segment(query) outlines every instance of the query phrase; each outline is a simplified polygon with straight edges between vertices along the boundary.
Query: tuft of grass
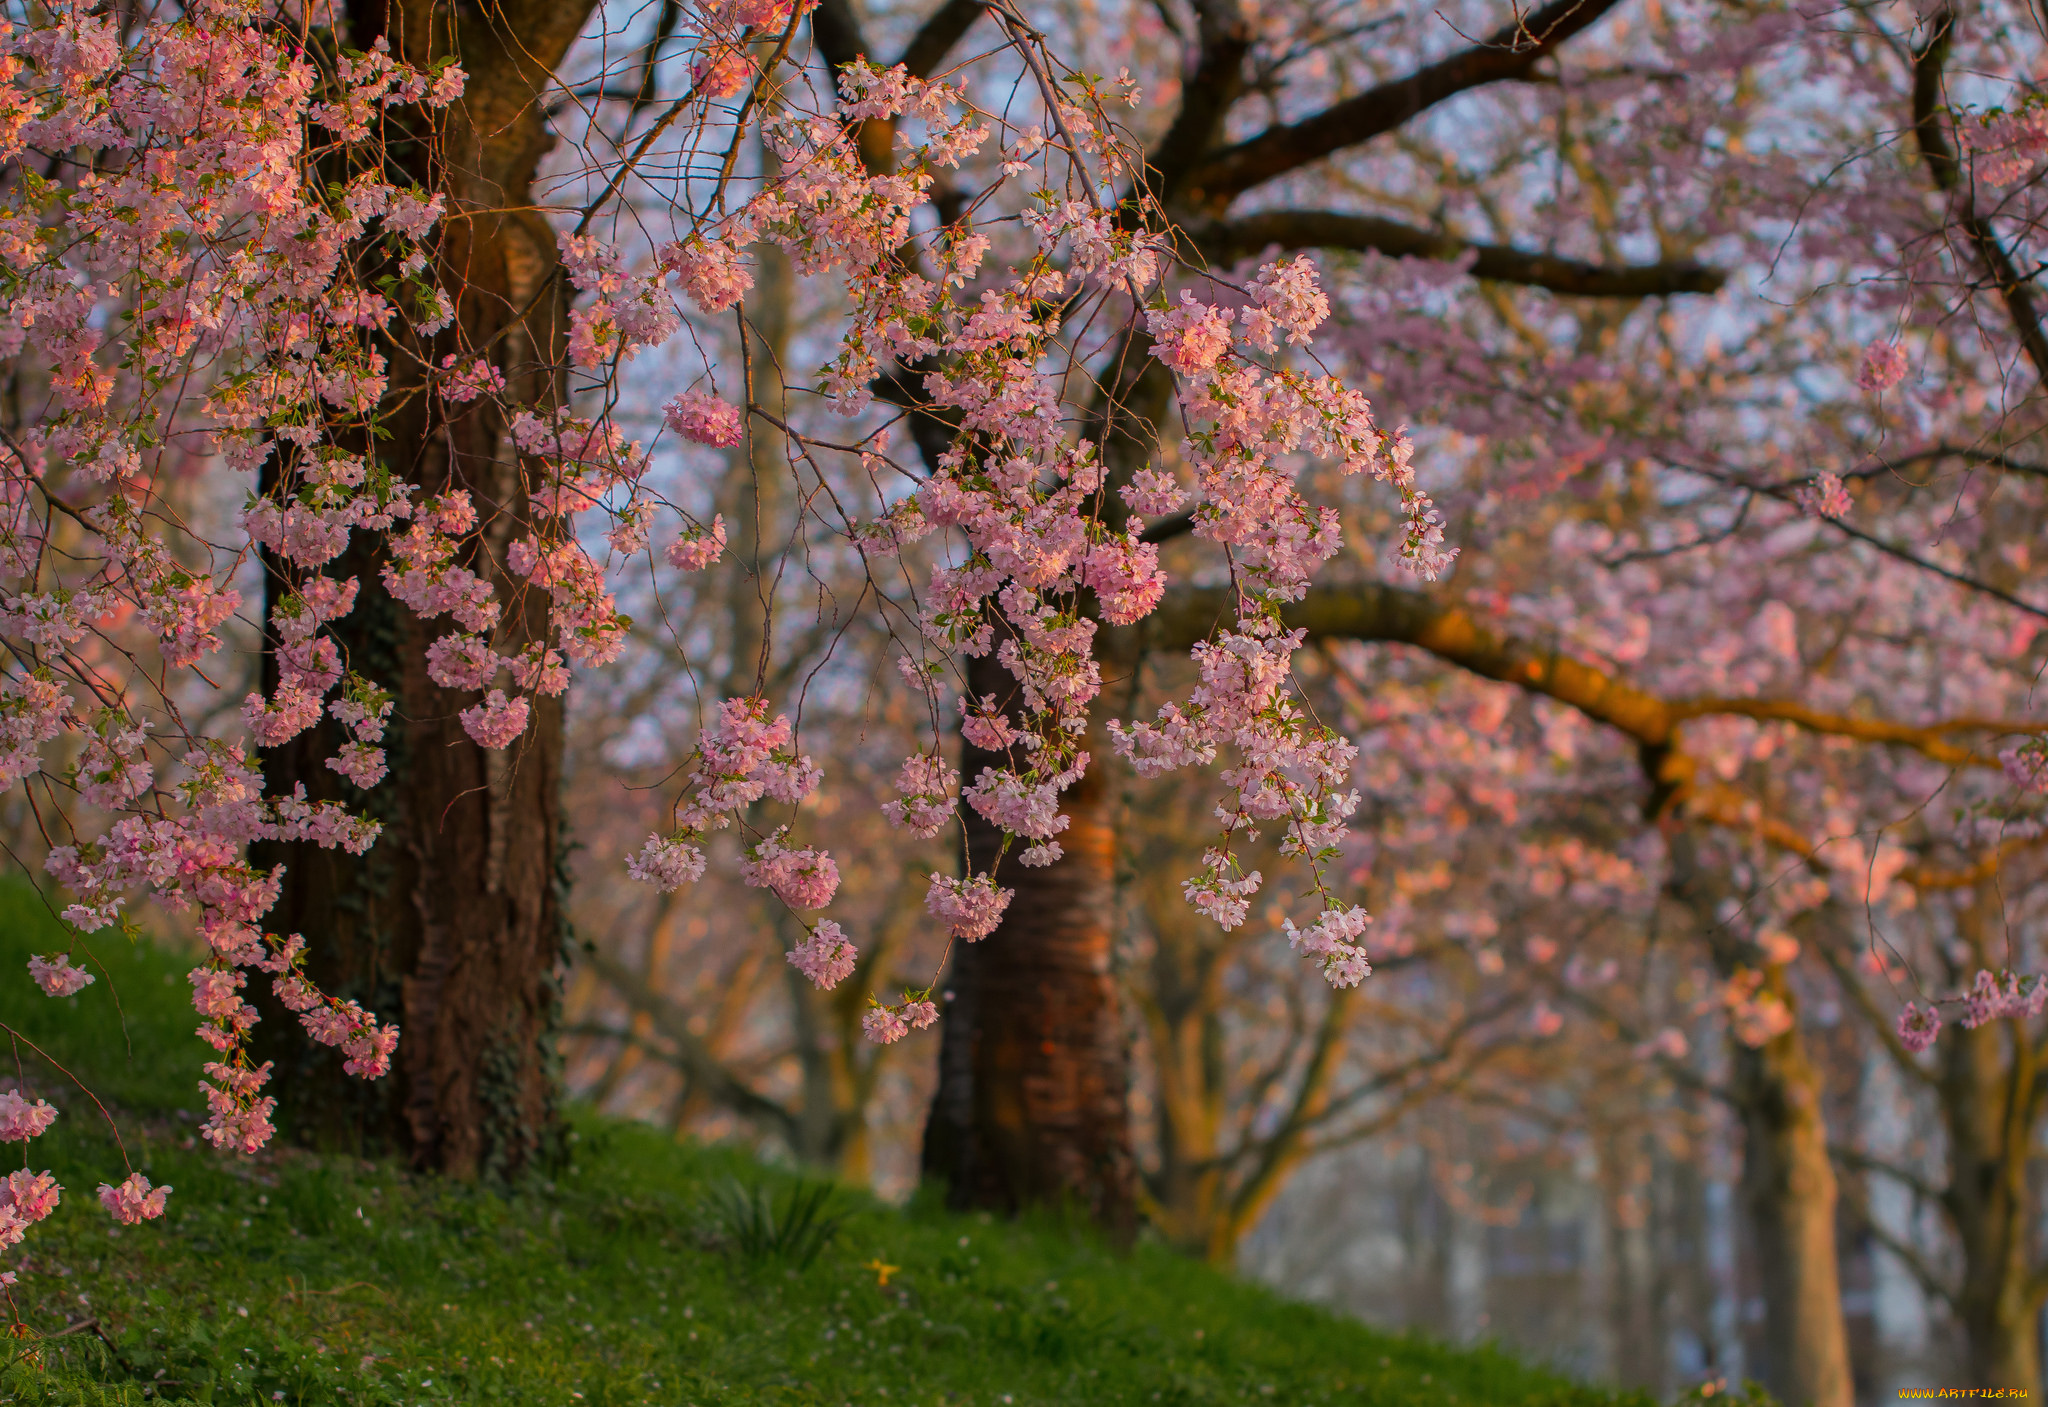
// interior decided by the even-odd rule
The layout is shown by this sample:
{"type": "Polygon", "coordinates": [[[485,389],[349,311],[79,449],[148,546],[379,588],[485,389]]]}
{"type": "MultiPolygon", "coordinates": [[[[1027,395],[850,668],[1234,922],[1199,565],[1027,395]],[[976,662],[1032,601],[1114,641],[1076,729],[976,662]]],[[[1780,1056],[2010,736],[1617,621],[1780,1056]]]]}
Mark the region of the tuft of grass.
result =
{"type": "Polygon", "coordinates": [[[788,1265],[800,1271],[808,1269],[846,1221],[847,1214],[834,1208],[835,1188],[829,1183],[801,1181],[792,1186],[778,1214],[773,1188],[765,1184],[749,1186],[732,1177],[715,1186],[709,1205],[717,1241],[755,1264],[774,1262],[788,1265]]]}
{"type": "Polygon", "coordinates": [[[923,1198],[902,1209],[767,1168],[732,1150],[677,1144],[650,1128],[576,1115],[570,1167],[555,1180],[502,1195],[372,1162],[279,1149],[253,1158],[219,1156],[195,1140],[199,1046],[178,955],[142,944],[94,942],[102,979],[75,998],[51,1002],[29,985],[22,963],[62,943],[34,896],[0,887],[0,1018],[78,1073],[115,1114],[131,1164],[175,1189],[164,1221],[126,1229],[110,1224],[91,1193],[126,1167],[92,1103],[52,1082],[24,1049],[19,1070],[64,1113],[29,1155],[65,1183],[64,1204],[4,1261],[22,1274],[12,1302],[21,1337],[0,1340],[0,1402],[52,1407],[153,1407],[157,1403],[377,1407],[497,1402],[535,1407],[829,1407],[918,1403],[966,1407],[1205,1407],[1209,1404],[1649,1407],[1649,1398],[1583,1387],[1492,1350],[1457,1351],[1419,1337],[1379,1333],[1147,1246],[1121,1256],[1059,1221],[949,1214],[923,1198]]]}

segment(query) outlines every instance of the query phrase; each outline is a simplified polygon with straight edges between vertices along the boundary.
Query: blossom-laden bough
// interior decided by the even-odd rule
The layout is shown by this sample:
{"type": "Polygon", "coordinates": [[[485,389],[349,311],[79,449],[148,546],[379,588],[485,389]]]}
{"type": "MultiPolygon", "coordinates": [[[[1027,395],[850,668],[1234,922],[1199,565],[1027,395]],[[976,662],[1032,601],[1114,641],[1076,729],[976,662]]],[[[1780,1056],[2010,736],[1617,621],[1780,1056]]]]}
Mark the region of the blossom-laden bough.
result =
{"type": "MultiPolygon", "coordinates": [[[[1362,979],[1364,910],[1339,901],[1321,875],[1351,810],[1350,745],[1303,713],[1287,677],[1300,637],[1280,620],[1342,544],[1336,512],[1306,495],[1303,471],[1319,462],[1389,484],[1406,520],[1400,560],[1426,578],[1447,563],[1438,514],[1416,484],[1407,440],[1309,354],[1328,307],[1308,260],[1270,262],[1248,284],[1177,280],[1174,236],[1112,114],[1136,88],[1071,72],[1015,14],[993,9],[1005,40],[981,67],[1024,83],[1036,112],[978,107],[966,86],[857,62],[820,95],[790,51],[803,11],[789,0],[704,6],[691,86],[559,229],[559,275],[577,294],[564,345],[581,392],[518,400],[492,345],[462,345],[443,194],[408,179],[466,85],[459,63],[348,49],[317,23],[222,0],[127,20],[72,0],[0,33],[0,352],[43,375],[48,398],[7,433],[0,465],[0,783],[25,787],[79,938],[119,925],[138,892],[187,915],[208,954],[189,976],[205,1042],[206,1140],[248,1154],[273,1137],[270,1065],[251,1054],[252,978],[365,1080],[390,1071],[399,1029],[315,984],[303,936],[266,928],[283,876],[251,861],[250,845],[294,841],[362,856],[379,840],[374,809],[267,786],[257,750],[283,748],[330,718],[343,739],[324,764],[363,794],[385,784],[397,682],[348,657],[332,628],[356,610],[365,580],[339,569],[362,542],[377,544],[377,586],[421,621],[449,620],[420,663],[435,685],[476,695],[459,724],[482,749],[516,749],[541,703],[619,655],[628,625],[610,590],[622,563],[703,571],[726,549],[726,525],[672,509],[616,408],[636,355],[675,338],[686,315],[743,311],[755,244],[778,245],[800,275],[844,287],[844,331],[814,390],[855,429],[831,443],[778,421],[754,393],[755,367],[685,387],[666,402],[664,426],[687,443],[726,449],[772,431],[817,470],[819,523],[878,574],[912,542],[949,530],[957,547],[911,589],[898,672],[925,699],[933,736],[904,763],[894,822],[928,837],[967,805],[1037,867],[1061,857],[1060,795],[1087,773],[1087,710],[1104,685],[1095,634],[1150,615],[1168,585],[1142,520],[1182,513],[1231,581],[1231,621],[1195,648],[1201,683],[1153,719],[1117,727],[1113,744],[1146,774],[1229,756],[1219,839],[1187,891],[1197,908],[1234,924],[1263,879],[1238,867],[1232,843],[1274,826],[1307,868],[1320,913],[1286,932],[1334,984],[1362,979]],[[418,400],[496,417],[521,486],[513,506],[480,504],[466,488],[425,492],[384,449],[393,417],[418,400]],[[1137,335],[1173,379],[1185,434],[1176,466],[1115,471],[1086,415],[1111,350],[1137,335]],[[634,251],[589,231],[664,133],[701,161],[675,186],[673,237],[634,251]],[[233,711],[209,708],[248,580],[267,573],[270,676],[233,711]],[[921,473],[896,462],[872,396],[886,367],[909,367],[946,441],[921,473]],[[179,486],[198,467],[240,477],[251,491],[231,528],[205,524],[179,486]],[[970,738],[1006,760],[964,783],[941,759],[947,694],[960,694],[970,738]],[[1014,694],[966,699],[964,661],[992,654],[1014,694]],[[961,208],[940,212],[933,191],[963,165],[988,177],[961,208]],[[773,154],[765,174],[736,174],[747,137],[773,154]],[[886,162],[862,146],[876,131],[895,134],[886,162]],[[545,631],[512,628],[542,598],[545,631]],[[53,158],[90,150],[89,171],[53,158]]],[[[739,828],[741,877],[800,913],[806,934],[788,960],[822,988],[855,970],[857,945],[829,916],[838,863],[802,841],[802,807],[826,780],[776,701],[753,695],[720,702],[683,777],[671,825],[626,862],[631,876],[671,890],[703,875],[715,831],[739,828]],[[761,829],[764,804],[790,807],[790,820],[761,829]]],[[[927,909],[958,940],[990,935],[1012,896],[988,867],[929,879],[927,909]]],[[[871,1007],[864,1029],[884,1043],[937,1019],[929,987],[871,1007]]],[[[14,1238],[56,1203],[55,1185],[25,1173],[9,1183],[4,1235],[14,1238]]],[[[118,1221],[160,1216],[166,1193],[135,1174],[100,1195],[118,1221]]],[[[37,956],[30,975],[50,996],[71,996],[93,977],[65,953],[37,956]]],[[[40,1135],[56,1111],[13,1090],[0,1108],[8,1140],[40,1135]]]]}

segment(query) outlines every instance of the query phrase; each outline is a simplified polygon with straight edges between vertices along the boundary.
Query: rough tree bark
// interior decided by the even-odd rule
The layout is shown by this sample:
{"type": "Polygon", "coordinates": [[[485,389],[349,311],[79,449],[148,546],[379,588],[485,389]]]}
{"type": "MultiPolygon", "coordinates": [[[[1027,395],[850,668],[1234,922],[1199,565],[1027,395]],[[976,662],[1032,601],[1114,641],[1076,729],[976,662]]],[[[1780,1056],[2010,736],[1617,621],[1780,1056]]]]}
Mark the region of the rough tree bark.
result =
{"type": "MultiPolygon", "coordinates": [[[[271,846],[265,860],[287,866],[275,930],[306,935],[311,969],[330,991],[357,998],[403,1028],[392,1078],[369,1085],[343,1076],[335,1053],[303,1043],[283,1012],[267,1020],[284,1125],[303,1141],[405,1152],[415,1164],[459,1175],[515,1175],[546,1154],[555,1128],[551,1030],[566,932],[561,896],[560,779],[564,720],[558,700],[537,700],[526,735],[505,753],[483,750],[469,739],[456,716],[479,696],[438,687],[425,675],[424,647],[450,625],[420,620],[382,590],[379,553],[355,550],[334,573],[361,581],[356,608],[334,628],[349,668],[391,691],[396,699],[387,745],[392,775],[368,799],[386,830],[362,859],[301,844],[271,846]]],[[[422,64],[452,53],[469,73],[466,98],[449,110],[437,146],[399,139],[392,157],[448,199],[438,262],[455,302],[462,345],[486,350],[508,380],[507,400],[544,405],[561,401],[567,306],[551,227],[535,210],[530,185],[550,143],[538,98],[589,13],[588,0],[516,0],[484,6],[359,0],[348,9],[349,43],[364,50],[383,35],[399,58],[422,64]]],[[[500,415],[488,400],[451,408],[419,392],[420,367],[458,345],[452,331],[429,347],[391,348],[390,438],[375,445],[380,460],[424,497],[467,488],[485,527],[485,543],[466,565],[500,586],[505,648],[540,637],[547,603],[505,576],[502,554],[526,508],[517,462],[500,415]]],[[[322,763],[341,740],[331,720],[264,756],[269,786],[361,804],[363,796],[322,763]]]]}

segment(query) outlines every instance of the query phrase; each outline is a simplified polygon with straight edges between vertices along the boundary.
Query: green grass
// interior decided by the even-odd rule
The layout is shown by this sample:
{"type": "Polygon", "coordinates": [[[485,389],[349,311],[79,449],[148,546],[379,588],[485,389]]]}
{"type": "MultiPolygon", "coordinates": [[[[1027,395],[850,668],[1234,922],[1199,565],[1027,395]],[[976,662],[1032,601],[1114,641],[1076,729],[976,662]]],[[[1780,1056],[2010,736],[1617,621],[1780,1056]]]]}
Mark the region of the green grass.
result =
{"type": "Polygon", "coordinates": [[[81,1076],[116,1112],[130,1158],[155,1181],[176,1186],[166,1220],[134,1229],[112,1227],[92,1189],[122,1176],[120,1157],[90,1101],[58,1086],[25,1050],[22,1069],[64,1114],[29,1155],[65,1183],[64,1205],[0,1262],[24,1272],[15,1294],[19,1341],[0,1345],[0,1402],[66,1404],[167,1402],[331,1404],[521,1403],[561,1407],[748,1407],[752,1404],[1458,1404],[1645,1404],[1560,1380],[1491,1350],[1467,1352],[1372,1331],[1145,1246],[1119,1257],[1071,1227],[890,1207],[848,1190],[816,1214],[845,1217],[819,1254],[735,1217],[732,1179],[785,1218],[797,1181],[729,1150],[676,1145],[648,1128],[578,1117],[572,1165],[555,1181],[507,1196],[407,1175],[389,1166],[283,1151],[250,1159],[220,1157],[192,1139],[199,1046],[177,956],[102,935],[92,943],[108,974],[76,998],[51,1002],[31,988],[21,965],[54,931],[32,895],[0,887],[0,1017],[81,1076]]]}

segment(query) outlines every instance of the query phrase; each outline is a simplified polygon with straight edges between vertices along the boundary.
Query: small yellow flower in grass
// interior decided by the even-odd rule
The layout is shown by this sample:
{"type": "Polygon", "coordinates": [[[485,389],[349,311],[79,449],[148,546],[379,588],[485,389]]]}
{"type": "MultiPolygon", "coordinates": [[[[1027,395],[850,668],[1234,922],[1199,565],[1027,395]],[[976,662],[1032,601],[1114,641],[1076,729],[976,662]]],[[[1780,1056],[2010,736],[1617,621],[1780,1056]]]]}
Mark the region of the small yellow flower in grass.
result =
{"type": "Polygon", "coordinates": [[[874,1271],[877,1275],[877,1281],[878,1287],[886,1287],[889,1282],[890,1276],[898,1271],[900,1267],[888,1264],[877,1258],[866,1263],[865,1267],[874,1271]]]}

